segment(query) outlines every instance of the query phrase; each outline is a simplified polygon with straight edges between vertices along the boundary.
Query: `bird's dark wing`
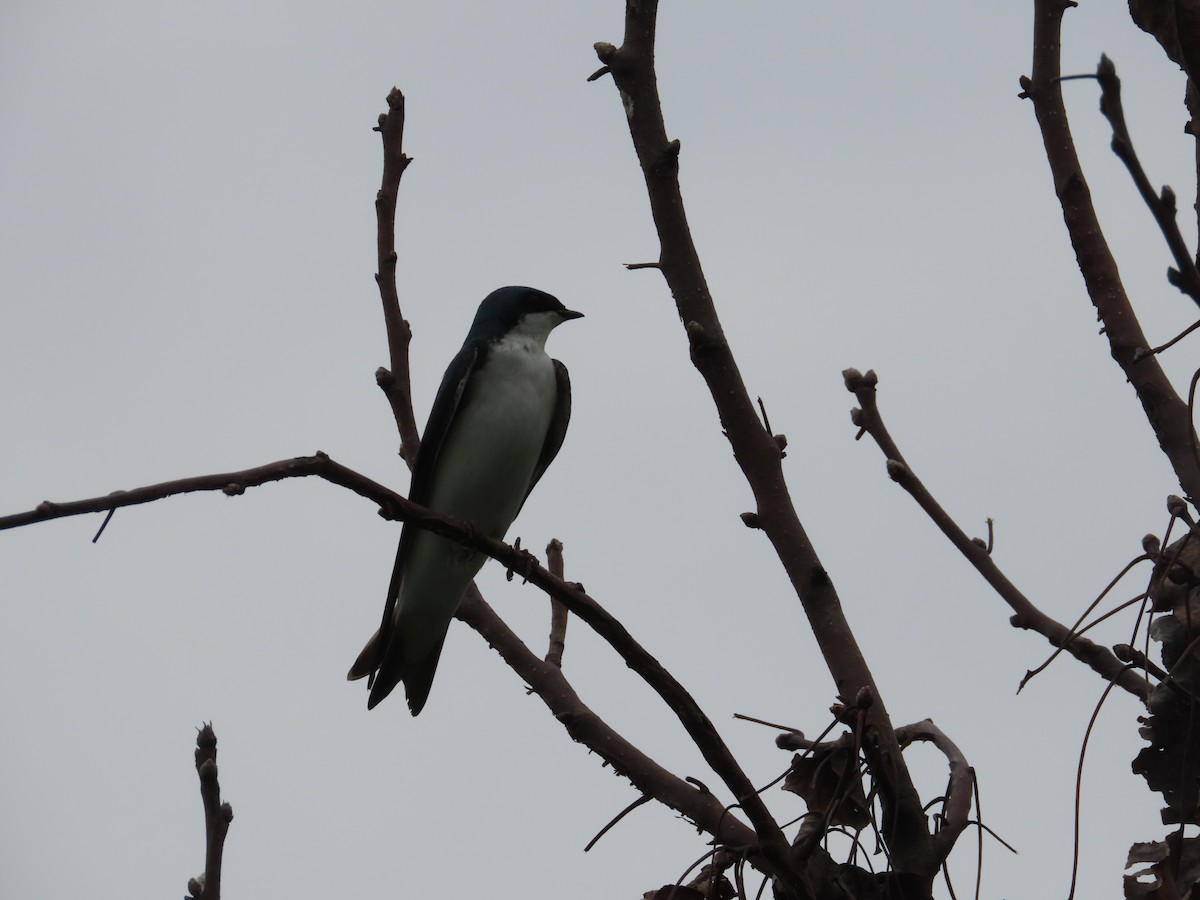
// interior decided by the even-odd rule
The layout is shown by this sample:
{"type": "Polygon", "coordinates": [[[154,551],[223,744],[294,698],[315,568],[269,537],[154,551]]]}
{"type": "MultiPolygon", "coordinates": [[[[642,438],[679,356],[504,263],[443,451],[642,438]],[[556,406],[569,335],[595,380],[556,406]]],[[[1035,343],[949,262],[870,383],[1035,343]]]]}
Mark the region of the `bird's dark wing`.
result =
{"type": "Polygon", "coordinates": [[[526,499],[557,455],[564,441],[571,414],[571,394],[569,374],[564,364],[555,359],[553,363],[556,377],[556,404],[543,446],[526,494],[526,499]]]}
{"type": "Polygon", "coordinates": [[[434,471],[451,424],[462,401],[466,387],[471,375],[479,365],[484,348],[479,342],[468,342],[453,358],[444,375],[433,404],[415,461],[409,499],[423,505],[427,503],[431,491],[434,471]]]}
{"type": "MultiPolygon", "coordinates": [[[[467,342],[450,362],[436,396],[422,438],[414,465],[409,497],[412,502],[427,505],[439,456],[455,414],[461,404],[466,387],[484,352],[484,346],[478,342],[467,342]]],[[[417,529],[406,527],[402,530],[380,627],[361,653],[348,674],[350,681],[370,675],[373,684],[375,674],[385,660],[394,631],[394,615],[403,568],[417,529]]],[[[397,672],[396,678],[389,690],[400,680],[397,672]]]]}

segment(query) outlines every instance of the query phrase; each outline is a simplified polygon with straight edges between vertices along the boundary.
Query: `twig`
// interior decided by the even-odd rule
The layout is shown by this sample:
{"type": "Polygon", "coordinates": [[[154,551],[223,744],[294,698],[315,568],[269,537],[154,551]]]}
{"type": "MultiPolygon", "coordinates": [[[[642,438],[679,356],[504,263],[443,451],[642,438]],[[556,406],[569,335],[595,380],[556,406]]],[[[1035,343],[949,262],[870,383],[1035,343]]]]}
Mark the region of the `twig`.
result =
{"type": "Polygon", "coordinates": [[[1078,868],[1080,845],[1080,821],[1083,766],[1089,741],[1100,711],[1109,694],[1116,683],[1115,680],[1106,686],[1090,717],[1082,743],[1076,775],[1073,831],[1074,829],[1073,852],[1070,889],[1066,900],[1073,900],[1077,884],[1078,868]]]}
{"type": "Polygon", "coordinates": [[[884,424],[876,400],[877,377],[872,370],[864,374],[849,368],[843,374],[847,389],[854,394],[860,405],[852,414],[852,420],[862,431],[870,435],[886,457],[889,476],[908,492],[933,522],[1016,613],[1009,621],[1015,627],[1031,630],[1043,635],[1057,647],[1062,647],[1095,671],[1145,702],[1150,692],[1145,682],[1125,666],[1107,649],[1087,639],[1074,636],[1072,631],[1037,608],[1002,572],[984,547],[971,540],[935,499],[908,465],[884,424]]]}
{"type": "Polygon", "coordinates": [[[975,803],[978,818],[976,863],[975,900],[979,900],[981,894],[983,859],[984,848],[981,800],[978,782],[977,774],[972,770],[972,793],[975,803]]]}
{"type": "Polygon", "coordinates": [[[381,184],[375,203],[377,222],[377,272],[375,276],[381,299],[389,348],[390,369],[378,369],[376,379],[391,405],[401,440],[401,454],[411,467],[420,440],[413,414],[409,365],[409,350],[412,334],[409,324],[402,315],[397,288],[397,255],[395,247],[395,220],[400,179],[411,160],[403,151],[403,134],[405,118],[405,97],[399,89],[393,88],[387,96],[388,111],[380,115],[375,130],[382,134],[383,170],[381,184]]]}
{"type": "Polygon", "coordinates": [[[1165,185],[1160,193],[1155,191],[1138,158],[1125,120],[1121,98],[1121,82],[1117,75],[1115,65],[1106,55],[1102,55],[1096,75],[1101,88],[1100,110],[1110,123],[1113,133],[1111,146],[1114,153],[1125,165],[1136,187],[1161,230],[1176,264],[1176,268],[1168,271],[1168,281],[1200,305],[1200,273],[1180,231],[1176,217],[1177,207],[1174,192],[1165,185]]]}
{"type": "Polygon", "coordinates": [[[584,849],[585,853],[590,851],[601,838],[627,815],[637,808],[651,801],[652,797],[648,794],[644,794],[631,803],[620,812],[601,829],[589,842],[584,849]]]}
{"type": "Polygon", "coordinates": [[[732,718],[740,720],[762,725],[770,728],[776,730],[789,733],[798,733],[798,730],[790,726],[785,726],[765,720],[740,713],[734,713],[732,718]]]}
{"type": "MultiPolygon", "coordinates": [[[[565,638],[569,615],[566,606],[557,598],[551,596],[551,627],[546,662],[561,668],[563,655],[565,648],[565,638]]],[[[558,539],[552,539],[546,547],[548,569],[555,577],[562,579],[564,574],[563,545],[558,539]]]]}
{"type": "Polygon", "coordinates": [[[109,510],[92,539],[93,544],[97,543],[113,517],[115,513],[115,508],[109,510]]]}
{"type": "Polygon", "coordinates": [[[1200,498],[1200,466],[1193,454],[1195,432],[1185,404],[1153,355],[1120,279],[1117,264],[1104,238],[1077,155],[1067,119],[1060,80],[1061,27],[1064,10],[1077,4],[1071,0],[1035,0],[1032,75],[1021,79],[1022,95],[1032,101],[1056,192],[1086,290],[1099,315],[1112,354],[1136,392],[1148,420],[1186,495],[1200,498]]]}
{"type": "Polygon", "coordinates": [[[195,764],[199,778],[202,802],[204,806],[206,842],[205,869],[203,875],[189,880],[188,887],[192,900],[220,900],[223,848],[233,813],[231,804],[221,802],[216,761],[217,751],[217,739],[210,723],[206,723],[198,732],[196,743],[195,764]]]}
{"type": "Polygon", "coordinates": [[[1002,838],[992,829],[977,819],[972,819],[970,824],[974,825],[993,839],[1011,853],[1015,855],[1020,855],[1017,849],[1002,838]]]}
{"type": "MultiPolygon", "coordinates": [[[[1134,567],[1142,562],[1151,560],[1150,556],[1144,553],[1127,563],[1080,615],[1070,628],[1071,636],[1068,640],[1073,640],[1112,615],[1147,596],[1145,592],[1137,598],[1120,604],[1117,608],[1106,613],[1084,628],[1080,627],[1085,619],[1104,599],[1108,594],[1134,567]]],[[[1056,648],[1044,662],[1034,669],[1027,672],[1018,689],[1018,694],[1030,679],[1046,669],[1067,646],[1063,645],[1056,648]]]]}
{"type": "Polygon", "coordinates": [[[1156,355],[1168,349],[1198,329],[1200,329],[1200,320],[1198,320],[1186,328],[1173,338],[1160,345],[1150,349],[1146,355],[1156,355]]]}

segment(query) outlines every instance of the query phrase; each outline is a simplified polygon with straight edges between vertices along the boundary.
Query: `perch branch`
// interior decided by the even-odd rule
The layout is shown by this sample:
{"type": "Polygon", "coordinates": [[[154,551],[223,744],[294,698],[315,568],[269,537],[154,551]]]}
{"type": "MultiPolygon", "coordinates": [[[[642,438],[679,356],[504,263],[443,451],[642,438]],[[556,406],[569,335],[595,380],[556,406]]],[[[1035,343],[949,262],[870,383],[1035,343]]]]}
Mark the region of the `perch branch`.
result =
{"type": "MultiPolygon", "coordinates": [[[[756,499],[756,521],[771,541],[801,603],[840,696],[851,700],[866,688],[878,699],[871,708],[866,736],[868,756],[883,797],[885,836],[898,871],[912,873],[928,885],[936,875],[937,864],[921,803],[903,759],[880,692],[850,628],[834,588],[794,509],[781,468],[782,450],[771,434],[762,426],[723,331],[688,226],[678,176],[680,142],[667,137],[656,80],[654,56],[657,4],[654,0],[627,0],[623,43],[619,48],[607,43],[595,44],[597,55],[614,79],[625,111],[632,141],[642,170],[660,245],[658,266],[671,291],[688,337],[692,362],[704,378],[737,461],[756,499]]],[[[787,867],[788,845],[780,827],[769,817],[747,811],[768,852],[780,867],[787,867]]]]}
{"type": "Polygon", "coordinates": [[[852,369],[843,372],[847,389],[853,393],[861,406],[852,413],[854,423],[871,436],[886,457],[889,476],[908,492],[934,523],[1014,611],[1010,621],[1014,627],[1032,630],[1046,637],[1054,646],[1063,648],[1104,677],[1146,702],[1149,688],[1145,681],[1123,664],[1106,648],[1078,635],[1037,608],[1004,574],[995,563],[985,547],[973,541],[940,505],[908,465],[884,424],[876,402],[877,378],[872,370],[864,374],[852,369]]]}
{"type": "Polygon", "coordinates": [[[1200,463],[1193,452],[1196,434],[1185,402],[1181,399],[1152,353],[1121,281],[1117,265],[1103,235],[1077,155],[1067,119],[1060,82],[1061,32],[1062,15],[1074,0],[1035,0],[1032,75],[1021,79],[1022,95],[1032,101],[1059,204],[1087,291],[1103,324],[1112,356],[1134,388],[1160,446],[1170,462],[1185,494],[1200,499],[1200,463]]]}
{"type": "Polygon", "coordinates": [[[409,523],[489,555],[565,605],[573,613],[606,640],[624,660],[671,708],[710,766],[721,778],[758,829],[773,819],[752,784],[713,725],[684,687],[608,613],[578,585],[568,583],[550,573],[525,552],[486,536],[477,528],[415,504],[393,491],[319,453],[315,456],[285,460],[243,471],[190,478],[69,503],[43,502],[34,511],[0,518],[0,530],[59,517],[91,513],[148,502],[181,493],[219,490],[232,495],[242,494],[246,487],[294,477],[318,476],[378,503],[381,516],[409,523]]]}
{"type": "Polygon", "coordinates": [[[43,501],[34,510],[0,517],[0,530],[8,529],[75,515],[105,512],[119,508],[138,505],[185,493],[220,491],[230,496],[241,495],[247,488],[295,477],[317,476],[346,488],[387,508],[395,501],[406,504],[406,500],[388,488],[334,461],[319,450],[314,456],[287,459],[240,471],[192,477],[112,493],[106,496],[66,502],[43,501]]]}

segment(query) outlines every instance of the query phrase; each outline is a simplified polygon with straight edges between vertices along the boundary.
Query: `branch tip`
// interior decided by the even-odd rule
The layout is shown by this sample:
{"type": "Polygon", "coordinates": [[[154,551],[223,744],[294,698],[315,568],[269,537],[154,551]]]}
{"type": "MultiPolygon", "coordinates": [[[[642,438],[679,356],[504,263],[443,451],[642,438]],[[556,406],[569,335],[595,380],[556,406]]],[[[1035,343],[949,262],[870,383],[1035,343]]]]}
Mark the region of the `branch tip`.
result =
{"type": "Polygon", "coordinates": [[[874,370],[870,369],[863,373],[854,368],[848,368],[842,371],[845,386],[849,392],[856,393],[865,390],[871,390],[877,386],[878,378],[874,370]]]}

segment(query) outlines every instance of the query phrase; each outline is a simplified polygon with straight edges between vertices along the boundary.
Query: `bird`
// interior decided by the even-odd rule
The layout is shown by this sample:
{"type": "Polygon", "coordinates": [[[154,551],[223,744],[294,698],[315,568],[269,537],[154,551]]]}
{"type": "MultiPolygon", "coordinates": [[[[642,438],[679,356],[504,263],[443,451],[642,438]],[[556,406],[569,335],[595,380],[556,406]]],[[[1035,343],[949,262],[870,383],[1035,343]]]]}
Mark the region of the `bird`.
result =
{"type": "MultiPolygon", "coordinates": [[[[549,294],[531,287],[509,286],[494,290],[481,302],[464,343],[447,368],[435,398],[413,466],[409,500],[439,513],[468,521],[483,534],[502,540],[531,492],[562,447],[571,413],[570,381],[566,367],[544,351],[549,332],[566,321],[583,317],[549,294]]],[[[368,710],[375,707],[403,681],[410,714],[417,716],[426,704],[449,625],[468,587],[487,558],[484,554],[406,523],[402,529],[381,624],[347,673],[349,681],[369,677],[368,710]]]]}

